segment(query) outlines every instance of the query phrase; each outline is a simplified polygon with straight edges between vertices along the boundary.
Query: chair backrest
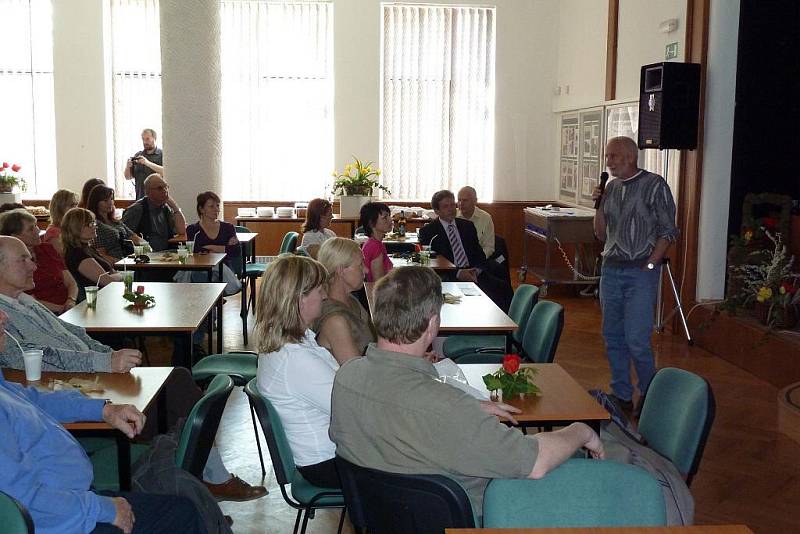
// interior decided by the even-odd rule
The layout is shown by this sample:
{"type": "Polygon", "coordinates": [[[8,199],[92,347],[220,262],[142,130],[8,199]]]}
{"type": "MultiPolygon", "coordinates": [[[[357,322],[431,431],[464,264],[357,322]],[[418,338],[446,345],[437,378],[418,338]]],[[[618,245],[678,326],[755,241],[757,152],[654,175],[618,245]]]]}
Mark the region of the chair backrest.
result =
{"type": "MultiPolygon", "coordinates": [[[[233,264],[233,270],[237,276],[241,276],[245,271],[245,265],[247,261],[252,255],[252,248],[255,244],[251,241],[243,244],[242,252],[243,252],[238,261],[233,264]]],[[[234,226],[236,233],[249,233],[251,230],[244,226],[237,225],[234,226]]]]}
{"type": "Polygon", "coordinates": [[[297,246],[297,241],[299,236],[299,232],[289,231],[284,236],[281,243],[279,254],[289,253],[293,253],[297,246]]]}
{"type": "Polygon", "coordinates": [[[658,481],[643,469],[635,466],[609,461],[585,459],[570,459],[541,479],[492,480],[484,493],[484,528],[529,528],[643,526],[666,526],[666,513],[662,490],[658,481]]]}
{"type": "Polygon", "coordinates": [[[0,523],[2,526],[2,532],[9,534],[31,534],[35,531],[32,519],[25,507],[12,497],[0,491],[0,523]]]}
{"type": "Polygon", "coordinates": [[[198,400],[190,412],[182,430],[175,457],[176,465],[200,478],[216,435],[227,400],[233,388],[233,381],[228,375],[217,375],[210,383],[202,398],[198,400]]]}
{"type": "Polygon", "coordinates": [[[469,498],[461,485],[451,478],[441,475],[411,475],[390,473],[359,466],[337,456],[336,461],[347,508],[354,526],[378,533],[409,534],[443,532],[445,528],[475,528],[475,522],[469,498]]]}
{"type": "Polygon", "coordinates": [[[295,476],[296,468],[292,451],[280,418],[272,403],[259,392],[257,385],[257,379],[253,379],[245,387],[245,392],[254,407],[266,440],[277,482],[281,486],[291,483],[295,476]]]}
{"type": "Polygon", "coordinates": [[[564,319],[564,307],[552,301],[540,300],[533,307],[525,327],[522,338],[522,345],[525,356],[534,363],[552,363],[554,359],[559,340],[563,329],[564,319]]]}
{"type": "Polygon", "coordinates": [[[705,379],[688,371],[675,368],[663,368],[657,372],[649,387],[639,421],[638,430],[651,448],[667,458],[675,465],[679,472],[688,476],[688,483],[697,470],[715,415],[715,400],[710,386],[705,379]]]}
{"type": "Polygon", "coordinates": [[[514,293],[509,309],[508,315],[519,326],[512,334],[513,339],[518,343],[521,344],[525,328],[534,305],[537,303],[539,295],[539,287],[528,284],[521,284],[514,293]]]}

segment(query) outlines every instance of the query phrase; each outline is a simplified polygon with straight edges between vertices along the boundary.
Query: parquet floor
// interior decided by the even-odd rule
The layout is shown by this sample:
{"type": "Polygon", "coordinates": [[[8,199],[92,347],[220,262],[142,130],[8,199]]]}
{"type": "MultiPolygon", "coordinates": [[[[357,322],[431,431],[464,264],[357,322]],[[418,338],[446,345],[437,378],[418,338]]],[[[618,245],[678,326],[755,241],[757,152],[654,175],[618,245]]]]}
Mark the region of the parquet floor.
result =
{"type": "MultiPolygon", "coordinates": [[[[688,346],[682,338],[664,333],[654,337],[658,367],[675,366],[700,374],[709,380],[716,396],[717,414],[701,466],[692,486],[696,502],[696,520],[697,524],[745,523],[756,533],[800,533],[800,446],[777,431],[776,388],[701,349],[688,346]]],[[[609,374],[602,346],[599,305],[596,300],[571,296],[571,291],[552,292],[548,297],[563,304],[566,308],[565,325],[556,360],[586,388],[606,388],[609,374]]],[[[218,435],[218,442],[228,468],[251,483],[260,483],[261,475],[246,398],[238,388],[230,398],[218,435]]],[[[292,530],[295,513],[285,504],[275,483],[267,456],[267,474],[265,482],[271,493],[263,499],[246,503],[222,503],[223,510],[235,519],[234,531],[244,533],[288,533],[292,530]]],[[[250,335],[250,347],[243,347],[238,296],[230,297],[224,308],[225,350],[247,348],[253,351],[253,339],[250,335]]],[[[339,514],[331,511],[320,511],[310,523],[309,533],[335,533],[339,514]]],[[[167,363],[158,355],[153,355],[154,365],[167,363]]]]}

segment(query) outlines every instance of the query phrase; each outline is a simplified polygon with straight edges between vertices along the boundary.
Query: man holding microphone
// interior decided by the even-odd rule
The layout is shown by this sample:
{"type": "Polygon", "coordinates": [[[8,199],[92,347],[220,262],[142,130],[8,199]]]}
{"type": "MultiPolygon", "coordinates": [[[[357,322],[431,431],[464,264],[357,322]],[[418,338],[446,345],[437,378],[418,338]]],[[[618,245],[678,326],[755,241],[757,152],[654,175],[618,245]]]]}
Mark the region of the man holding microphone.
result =
{"type": "Polygon", "coordinates": [[[603,317],[602,330],[612,377],[611,384],[612,396],[619,406],[629,413],[633,412],[633,388],[630,375],[631,360],[638,376],[639,401],[635,413],[639,412],[656,369],[651,341],[661,264],[667,250],[679,233],[675,225],[675,205],[669,186],[662,176],[637,168],[638,150],[635,142],[627,137],[614,137],[608,141],[605,153],[605,163],[613,179],[606,188],[596,187],[593,198],[600,201],[594,217],[594,230],[597,238],[604,242],[602,270],[600,284],[600,298],[603,317]]]}

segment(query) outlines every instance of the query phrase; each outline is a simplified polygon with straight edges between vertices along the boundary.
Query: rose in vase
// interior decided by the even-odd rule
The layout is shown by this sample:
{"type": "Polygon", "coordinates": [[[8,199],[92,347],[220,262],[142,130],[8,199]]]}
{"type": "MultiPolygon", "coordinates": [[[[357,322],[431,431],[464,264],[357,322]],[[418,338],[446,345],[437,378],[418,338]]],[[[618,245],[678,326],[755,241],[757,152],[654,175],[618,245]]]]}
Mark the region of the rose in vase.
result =
{"type": "Polygon", "coordinates": [[[541,391],[534,383],[534,379],[537,372],[535,368],[529,367],[521,367],[521,357],[515,354],[508,354],[504,356],[502,365],[496,372],[482,376],[484,383],[489,391],[494,392],[501,390],[505,401],[517,396],[523,396],[527,394],[540,395],[541,391]]]}

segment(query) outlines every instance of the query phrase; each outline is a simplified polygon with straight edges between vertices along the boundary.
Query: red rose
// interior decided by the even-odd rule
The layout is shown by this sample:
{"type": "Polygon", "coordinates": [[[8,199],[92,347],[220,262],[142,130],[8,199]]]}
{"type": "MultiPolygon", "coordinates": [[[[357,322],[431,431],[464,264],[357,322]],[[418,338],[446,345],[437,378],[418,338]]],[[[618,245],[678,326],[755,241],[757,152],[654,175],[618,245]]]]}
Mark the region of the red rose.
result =
{"type": "Polygon", "coordinates": [[[18,172],[21,168],[21,166],[14,164],[11,168],[13,172],[18,172]]]}
{"type": "Polygon", "coordinates": [[[506,372],[510,374],[514,374],[519,370],[520,366],[521,359],[518,355],[512,354],[506,354],[503,359],[503,367],[506,372]]]}
{"type": "Polygon", "coordinates": [[[9,167],[9,164],[7,162],[3,162],[2,166],[4,169],[9,167]]]}
{"type": "Polygon", "coordinates": [[[783,281],[782,286],[786,293],[792,295],[796,293],[798,288],[794,286],[793,285],[792,283],[788,282],[784,282],[783,281]]]}
{"type": "Polygon", "coordinates": [[[762,219],[762,221],[763,225],[768,229],[772,229],[776,228],[778,224],[778,220],[776,218],[772,217],[766,217],[762,219]]]}
{"type": "Polygon", "coordinates": [[[139,285],[138,287],[137,285],[136,292],[138,294],[143,294],[145,290],[145,289],[143,285],[139,285]]]}

